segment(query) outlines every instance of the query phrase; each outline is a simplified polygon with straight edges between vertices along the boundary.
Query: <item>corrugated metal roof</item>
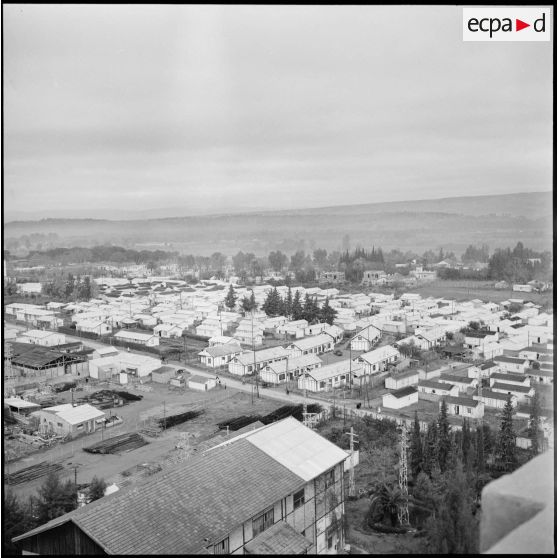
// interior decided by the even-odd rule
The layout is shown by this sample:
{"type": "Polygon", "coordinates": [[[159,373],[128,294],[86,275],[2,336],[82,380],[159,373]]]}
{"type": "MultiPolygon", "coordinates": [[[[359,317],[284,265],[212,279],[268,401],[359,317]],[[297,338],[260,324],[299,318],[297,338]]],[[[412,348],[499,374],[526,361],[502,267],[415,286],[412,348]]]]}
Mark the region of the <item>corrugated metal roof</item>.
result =
{"type": "Polygon", "coordinates": [[[28,401],[18,398],[4,398],[4,404],[12,407],[21,408],[39,408],[40,406],[39,404],[28,401]]]}
{"type": "Polygon", "coordinates": [[[250,433],[245,437],[249,442],[297,475],[306,481],[310,480],[330,469],[346,459],[346,453],[340,448],[336,446],[315,432],[309,429],[291,416],[285,419],[250,433]]]}

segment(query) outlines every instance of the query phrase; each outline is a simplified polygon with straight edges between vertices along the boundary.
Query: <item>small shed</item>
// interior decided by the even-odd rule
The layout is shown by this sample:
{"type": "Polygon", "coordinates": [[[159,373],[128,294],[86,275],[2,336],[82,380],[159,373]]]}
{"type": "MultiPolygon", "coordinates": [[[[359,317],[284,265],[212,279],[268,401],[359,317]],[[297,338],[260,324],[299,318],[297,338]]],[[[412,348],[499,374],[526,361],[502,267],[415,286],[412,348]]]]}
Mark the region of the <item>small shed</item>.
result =
{"type": "Polygon", "coordinates": [[[208,391],[216,387],[216,378],[208,378],[200,376],[191,376],[188,380],[188,388],[198,391],[208,391]]]}
{"type": "Polygon", "coordinates": [[[22,416],[27,416],[31,413],[41,408],[41,405],[19,398],[5,398],[4,401],[4,406],[7,407],[12,414],[16,414],[22,416]]]}
{"type": "Polygon", "coordinates": [[[403,388],[383,395],[382,398],[382,403],[383,407],[393,409],[400,409],[418,402],[418,390],[413,386],[408,386],[403,388]]]}
{"type": "Polygon", "coordinates": [[[157,383],[166,384],[170,382],[170,380],[174,378],[176,374],[176,368],[169,366],[161,366],[151,372],[151,377],[153,382],[157,383]]]}

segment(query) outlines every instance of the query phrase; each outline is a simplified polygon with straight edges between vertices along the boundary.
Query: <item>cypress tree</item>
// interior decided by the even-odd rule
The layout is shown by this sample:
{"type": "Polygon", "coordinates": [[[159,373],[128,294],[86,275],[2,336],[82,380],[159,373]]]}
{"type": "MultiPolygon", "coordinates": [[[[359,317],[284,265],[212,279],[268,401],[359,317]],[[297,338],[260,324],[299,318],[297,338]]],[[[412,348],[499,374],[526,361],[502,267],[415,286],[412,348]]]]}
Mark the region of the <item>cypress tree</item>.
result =
{"type": "Polygon", "coordinates": [[[236,303],[237,297],[234,291],[232,284],[231,284],[227,295],[224,301],[226,307],[230,310],[234,310],[236,303]]]}
{"type": "Polygon", "coordinates": [[[289,285],[288,290],[284,304],[284,316],[291,319],[292,313],[293,300],[291,288],[289,285]]]}
{"type": "Polygon", "coordinates": [[[447,413],[447,405],[444,398],[440,408],[437,427],[438,427],[438,462],[442,473],[446,471],[451,450],[451,443],[447,413]]]}
{"type": "Polygon", "coordinates": [[[295,293],[292,303],[292,320],[297,320],[304,319],[303,313],[303,309],[302,304],[300,298],[300,292],[298,289],[295,293]]]}
{"type": "Polygon", "coordinates": [[[502,411],[500,431],[498,436],[497,457],[499,467],[506,472],[512,472],[517,467],[516,435],[513,429],[513,421],[514,409],[511,401],[511,397],[509,397],[502,411]]]}
{"type": "Polygon", "coordinates": [[[537,455],[540,451],[539,443],[540,427],[540,401],[538,391],[535,390],[535,394],[531,399],[529,424],[528,433],[529,438],[531,441],[531,445],[529,453],[533,457],[537,455]]]}

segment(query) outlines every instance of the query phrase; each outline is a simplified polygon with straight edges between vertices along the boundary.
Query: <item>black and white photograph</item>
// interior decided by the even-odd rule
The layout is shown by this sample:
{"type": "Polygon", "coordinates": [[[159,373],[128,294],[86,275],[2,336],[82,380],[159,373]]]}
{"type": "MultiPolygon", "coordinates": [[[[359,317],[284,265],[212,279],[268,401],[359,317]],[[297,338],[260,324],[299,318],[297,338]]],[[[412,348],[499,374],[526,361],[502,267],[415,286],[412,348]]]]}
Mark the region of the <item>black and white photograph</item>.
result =
{"type": "Polygon", "coordinates": [[[556,249],[556,4],[436,5],[34,3],[2,2],[2,269],[3,436],[2,555],[343,554],[556,554],[556,399],[554,254],[556,249]]]}

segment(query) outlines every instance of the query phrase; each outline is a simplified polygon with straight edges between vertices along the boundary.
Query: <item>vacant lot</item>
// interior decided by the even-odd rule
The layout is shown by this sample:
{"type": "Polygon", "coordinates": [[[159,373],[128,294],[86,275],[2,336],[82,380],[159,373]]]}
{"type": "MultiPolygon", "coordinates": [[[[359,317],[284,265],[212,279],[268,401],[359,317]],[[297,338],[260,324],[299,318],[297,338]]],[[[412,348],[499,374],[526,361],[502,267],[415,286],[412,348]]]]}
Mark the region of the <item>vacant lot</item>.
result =
{"type": "Polygon", "coordinates": [[[534,293],[514,292],[509,289],[500,290],[493,288],[494,282],[489,281],[439,280],[434,281],[420,286],[404,289],[408,292],[415,292],[419,294],[424,298],[429,296],[453,299],[460,301],[471,300],[477,298],[486,302],[490,301],[498,303],[511,298],[516,298],[547,306],[551,309],[553,302],[553,296],[552,291],[541,293],[534,293]]]}
{"type": "MultiPolygon", "coordinates": [[[[166,385],[150,384],[153,390],[149,392],[129,390],[144,396],[142,400],[106,411],[124,418],[124,424],[48,449],[41,450],[10,464],[8,468],[10,473],[43,461],[62,464],[61,478],[74,479],[74,465],[77,469],[78,483],[88,483],[95,475],[106,479],[117,478],[120,472],[145,463],[157,463],[165,465],[177,452],[176,445],[185,442],[185,432],[189,432],[189,443],[192,448],[211,437],[217,432],[217,424],[241,415],[266,414],[282,406],[283,402],[254,397],[253,403],[250,395],[230,388],[199,392],[190,390],[170,391],[166,385]],[[104,455],[85,452],[82,448],[112,436],[138,430],[151,417],[162,417],[199,409],[205,410],[199,417],[167,430],[156,437],[145,437],[150,442],[145,446],[118,455],[108,454],[104,455]]],[[[10,488],[18,495],[24,497],[34,494],[44,481],[44,477],[10,488]]],[[[65,392],[60,395],[60,402],[71,401],[71,393],[65,392]]],[[[106,389],[106,384],[98,389],[106,389]]]]}

